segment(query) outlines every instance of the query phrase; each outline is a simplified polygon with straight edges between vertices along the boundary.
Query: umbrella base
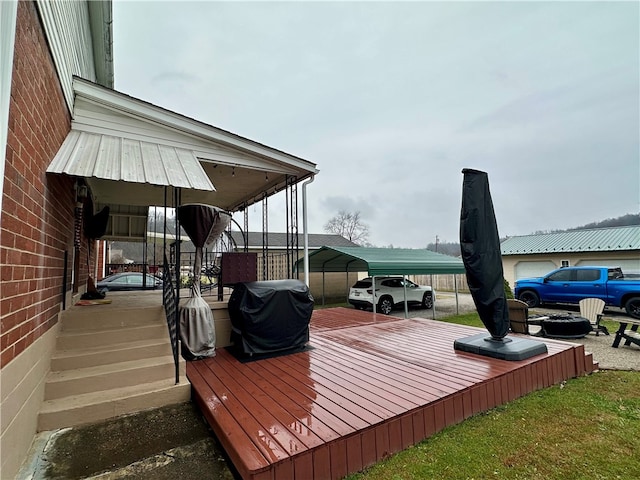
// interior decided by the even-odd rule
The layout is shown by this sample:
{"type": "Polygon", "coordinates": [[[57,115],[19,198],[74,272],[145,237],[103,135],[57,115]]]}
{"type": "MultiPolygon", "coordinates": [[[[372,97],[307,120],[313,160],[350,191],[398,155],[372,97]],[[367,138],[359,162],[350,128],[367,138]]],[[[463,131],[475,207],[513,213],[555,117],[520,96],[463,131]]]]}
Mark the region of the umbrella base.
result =
{"type": "Polygon", "coordinates": [[[454,349],[465,352],[511,361],[518,361],[527,359],[537,355],[547,353],[547,347],[543,342],[519,337],[509,337],[499,341],[493,340],[488,333],[482,333],[471,336],[462,338],[454,341],[454,349]]]}

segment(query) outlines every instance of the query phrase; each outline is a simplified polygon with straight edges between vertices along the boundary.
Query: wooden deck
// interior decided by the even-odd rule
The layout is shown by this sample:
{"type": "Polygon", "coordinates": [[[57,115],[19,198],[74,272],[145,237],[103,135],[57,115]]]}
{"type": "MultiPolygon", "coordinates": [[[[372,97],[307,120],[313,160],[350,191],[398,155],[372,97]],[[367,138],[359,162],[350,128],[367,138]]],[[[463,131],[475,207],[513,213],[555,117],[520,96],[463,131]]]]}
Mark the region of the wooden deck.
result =
{"type": "Polygon", "coordinates": [[[481,329],[422,319],[402,319],[344,308],[314,310],[311,325],[310,351],[246,363],[239,362],[223,348],[213,358],[187,363],[187,375],[192,384],[194,399],[244,480],[317,479],[337,479],[357,471],[422,440],[450,425],[531,392],[592,371],[598,367],[582,345],[544,339],[549,353],[524,361],[508,362],[453,350],[454,339],[478,333],[481,329]]]}

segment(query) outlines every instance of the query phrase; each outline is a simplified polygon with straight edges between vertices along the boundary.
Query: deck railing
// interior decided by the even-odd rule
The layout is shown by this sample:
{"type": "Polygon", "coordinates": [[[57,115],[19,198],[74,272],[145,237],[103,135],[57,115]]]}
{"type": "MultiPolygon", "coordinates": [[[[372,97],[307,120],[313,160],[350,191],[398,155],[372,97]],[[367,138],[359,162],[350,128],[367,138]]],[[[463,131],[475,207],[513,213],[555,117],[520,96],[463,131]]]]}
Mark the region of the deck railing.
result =
{"type": "Polygon", "coordinates": [[[174,270],[170,265],[165,254],[164,263],[163,301],[172,349],[175,365],[176,384],[179,384],[179,356],[178,345],[179,331],[178,310],[176,290],[177,285],[174,270]]]}

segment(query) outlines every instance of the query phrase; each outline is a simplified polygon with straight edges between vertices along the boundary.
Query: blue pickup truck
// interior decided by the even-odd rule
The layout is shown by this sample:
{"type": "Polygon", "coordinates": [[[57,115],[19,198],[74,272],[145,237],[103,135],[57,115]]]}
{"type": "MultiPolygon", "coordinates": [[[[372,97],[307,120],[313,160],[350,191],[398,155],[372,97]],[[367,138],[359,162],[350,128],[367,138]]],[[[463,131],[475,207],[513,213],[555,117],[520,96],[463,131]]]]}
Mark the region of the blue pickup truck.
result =
{"type": "Polygon", "coordinates": [[[522,300],[531,308],[544,304],[559,303],[577,304],[581,299],[594,297],[603,299],[607,305],[626,309],[627,314],[635,318],[640,318],[640,281],[625,278],[620,267],[579,266],[581,267],[566,267],[555,270],[542,277],[534,278],[520,279],[515,282],[514,294],[516,298],[522,300]]]}

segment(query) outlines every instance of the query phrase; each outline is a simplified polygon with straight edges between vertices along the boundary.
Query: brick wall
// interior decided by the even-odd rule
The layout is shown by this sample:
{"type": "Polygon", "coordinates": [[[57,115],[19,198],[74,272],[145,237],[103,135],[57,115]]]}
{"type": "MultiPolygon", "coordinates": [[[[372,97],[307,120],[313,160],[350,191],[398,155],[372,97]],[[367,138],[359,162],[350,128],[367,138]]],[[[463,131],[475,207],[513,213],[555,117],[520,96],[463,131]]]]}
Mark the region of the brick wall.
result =
{"type": "MultiPolygon", "coordinates": [[[[31,2],[18,2],[16,32],[3,197],[0,230],[0,266],[1,270],[0,297],[0,368],[4,367],[56,323],[63,297],[64,257],[68,251],[68,284],[66,290],[70,287],[73,253],[74,202],[73,179],[57,175],[46,175],[45,171],[70,129],[70,117],[41,25],[35,4],[31,2]]],[[[86,240],[79,257],[81,267],[80,286],[87,280],[86,240]]]]}

